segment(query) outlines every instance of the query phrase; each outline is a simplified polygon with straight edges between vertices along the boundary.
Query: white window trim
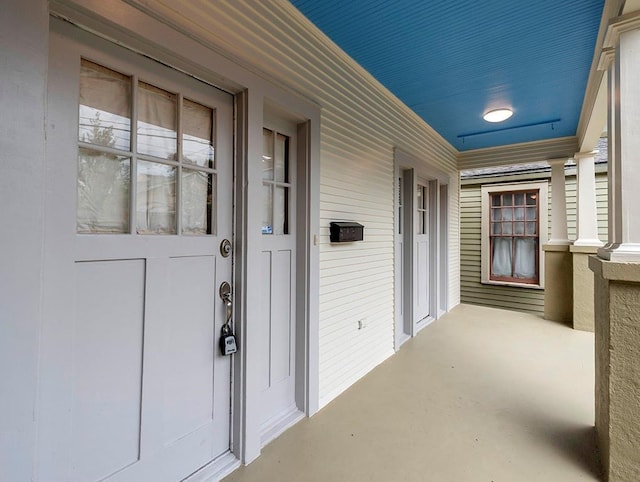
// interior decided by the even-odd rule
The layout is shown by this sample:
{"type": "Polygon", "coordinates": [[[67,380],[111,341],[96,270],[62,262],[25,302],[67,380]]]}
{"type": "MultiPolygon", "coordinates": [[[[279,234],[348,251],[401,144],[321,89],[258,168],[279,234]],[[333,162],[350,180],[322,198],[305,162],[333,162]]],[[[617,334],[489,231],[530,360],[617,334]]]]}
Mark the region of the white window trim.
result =
{"type": "Polygon", "coordinates": [[[481,283],[484,284],[508,286],[533,289],[544,289],[544,282],[545,278],[544,267],[544,252],[542,249],[543,244],[547,242],[548,238],[548,181],[542,181],[540,182],[495,184],[482,186],[481,192],[481,283]],[[490,213],[490,194],[498,192],[536,190],[540,191],[539,202],[539,248],[538,263],[539,283],[537,284],[496,281],[490,279],[490,241],[489,243],[490,231],[489,221],[490,213]]]}

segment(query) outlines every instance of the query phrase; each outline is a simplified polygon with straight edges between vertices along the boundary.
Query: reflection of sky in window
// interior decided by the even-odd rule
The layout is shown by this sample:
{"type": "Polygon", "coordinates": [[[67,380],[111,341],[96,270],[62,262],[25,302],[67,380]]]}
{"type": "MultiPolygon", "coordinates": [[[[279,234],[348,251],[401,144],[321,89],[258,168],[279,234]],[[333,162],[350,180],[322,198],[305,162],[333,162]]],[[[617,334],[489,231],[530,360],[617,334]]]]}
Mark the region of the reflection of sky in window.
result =
{"type": "Polygon", "coordinates": [[[80,105],[79,110],[79,140],[85,142],[101,145],[125,151],[129,151],[130,147],[130,135],[131,123],[129,118],[125,117],[92,107],[84,105],[80,105]]]}
{"type": "MultiPolygon", "coordinates": [[[[79,105],[79,141],[100,145],[124,151],[130,151],[130,135],[131,123],[129,118],[85,105],[79,105]]],[[[140,121],[138,121],[138,152],[160,158],[176,160],[177,138],[176,131],[140,121]]],[[[185,161],[203,167],[213,167],[214,149],[210,140],[191,135],[183,134],[183,156],[185,161]]]]}
{"type": "Polygon", "coordinates": [[[183,134],[183,160],[197,165],[203,167],[213,167],[212,165],[214,158],[214,149],[211,144],[210,140],[186,134],[183,134]]]}
{"type": "Polygon", "coordinates": [[[171,160],[177,160],[177,134],[174,130],[151,124],[140,121],[138,121],[137,142],[137,149],[139,153],[159,158],[171,160]]]}
{"type": "Polygon", "coordinates": [[[154,176],[173,177],[175,174],[175,167],[169,166],[163,164],[150,162],[138,162],[138,175],[143,174],[149,176],[154,176]]]}

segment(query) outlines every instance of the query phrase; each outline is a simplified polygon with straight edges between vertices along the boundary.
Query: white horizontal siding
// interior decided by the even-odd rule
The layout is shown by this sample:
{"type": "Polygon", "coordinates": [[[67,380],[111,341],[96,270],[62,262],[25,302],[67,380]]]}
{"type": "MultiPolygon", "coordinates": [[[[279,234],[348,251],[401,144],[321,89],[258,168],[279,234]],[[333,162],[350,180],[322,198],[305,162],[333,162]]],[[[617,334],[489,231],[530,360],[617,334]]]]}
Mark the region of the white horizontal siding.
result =
{"type": "MultiPolygon", "coordinates": [[[[235,61],[283,87],[316,103],[321,107],[320,216],[320,353],[320,406],[324,405],[394,352],[394,267],[393,150],[398,147],[450,175],[453,182],[457,180],[456,151],[410,110],[353,61],[286,1],[243,2],[195,0],[180,3],[180,13],[187,21],[176,27],[196,31],[214,47],[235,61]],[[353,220],[365,225],[364,241],[333,246],[329,241],[329,223],[335,220],[353,220]],[[367,327],[358,331],[358,320],[365,319],[367,327]]],[[[457,186],[450,186],[449,233],[449,306],[456,305],[459,299],[457,186]]],[[[161,8],[170,10],[177,8],[167,1],[160,1],[161,8]]]]}
{"type": "MultiPolygon", "coordinates": [[[[470,184],[468,180],[461,188],[460,205],[461,219],[460,223],[461,253],[460,268],[461,302],[469,303],[540,314],[544,313],[544,290],[481,284],[481,184],[470,184]]],[[[607,173],[598,173],[596,177],[596,193],[599,237],[603,241],[607,240],[607,173]]],[[[576,239],[576,176],[566,176],[567,223],[569,239],[576,239]]],[[[549,183],[548,209],[549,213],[549,230],[551,221],[551,203],[552,191],[549,183]]],[[[510,178],[506,176],[492,181],[507,182],[510,178]]],[[[541,177],[530,176],[525,181],[537,180],[541,177]]],[[[542,174],[547,181],[550,176],[542,174]]]]}
{"type": "Polygon", "coordinates": [[[449,188],[449,229],[448,236],[449,250],[448,254],[449,262],[448,279],[449,283],[448,292],[448,308],[450,309],[457,305],[461,302],[461,291],[460,272],[461,263],[460,236],[460,180],[457,174],[451,181],[449,188]]]}
{"type": "Polygon", "coordinates": [[[578,150],[577,138],[573,137],[552,139],[487,148],[465,151],[460,153],[458,157],[460,170],[499,166],[540,162],[555,158],[571,158],[578,150]]]}

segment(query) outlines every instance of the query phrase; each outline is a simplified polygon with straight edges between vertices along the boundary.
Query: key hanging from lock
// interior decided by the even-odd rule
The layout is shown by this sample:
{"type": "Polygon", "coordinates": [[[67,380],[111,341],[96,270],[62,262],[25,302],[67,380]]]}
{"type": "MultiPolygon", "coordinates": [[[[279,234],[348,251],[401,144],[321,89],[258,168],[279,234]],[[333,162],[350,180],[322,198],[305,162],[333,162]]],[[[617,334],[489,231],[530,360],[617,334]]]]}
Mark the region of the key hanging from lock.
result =
{"type": "Polygon", "coordinates": [[[233,307],[231,292],[231,287],[229,283],[225,281],[220,285],[219,294],[226,307],[226,319],[221,329],[221,334],[219,342],[222,355],[226,356],[237,352],[237,348],[236,339],[231,326],[231,322],[233,307]]]}

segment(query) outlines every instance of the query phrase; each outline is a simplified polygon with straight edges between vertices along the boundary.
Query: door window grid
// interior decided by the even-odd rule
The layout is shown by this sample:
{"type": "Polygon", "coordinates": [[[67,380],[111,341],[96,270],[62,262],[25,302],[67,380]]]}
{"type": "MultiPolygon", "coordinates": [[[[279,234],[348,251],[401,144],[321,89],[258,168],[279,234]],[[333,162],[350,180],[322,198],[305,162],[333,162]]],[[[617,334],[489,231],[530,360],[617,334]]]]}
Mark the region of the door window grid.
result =
{"type": "Polygon", "coordinates": [[[262,235],[289,235],[289,211],[291,187],[290,178],[290,138],[273,130],[264,128],[263,133],[263,153],[262,157],[263,179],[263,212],[262,235]]]}
{"type": "Polygon", "coordinates": [[[520,283],[537,284],[539,279],[538,268],[539,227],[539,190],[523,191],[498,192],[490,194],[490,279],[497,281],[511,281],[520,283]]]}
{"type": "Polygon", "coordinates": [[[418,183],[417,190],[417,201],[416,205],[418,221],[417,219],[417,234],[427,234],[428,223],[427,216],[427,204],[428,200],[427,193],[427,187],[418,183]]]}
{"type": "Polygon", "coordinates": [[[214,233],[215,219],[214,198],[216,177],[215,144],[215,110],[154,86],[83,59],[80,82],[77,229],[77,233],[184,234],[202,235],[214,233]],[[131,173],[136,173],[134,185],[131,173]],[[132,132],[132,122],[137,127],[132,132]]]}

